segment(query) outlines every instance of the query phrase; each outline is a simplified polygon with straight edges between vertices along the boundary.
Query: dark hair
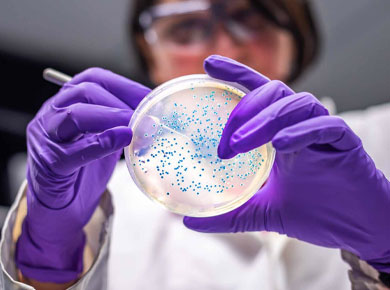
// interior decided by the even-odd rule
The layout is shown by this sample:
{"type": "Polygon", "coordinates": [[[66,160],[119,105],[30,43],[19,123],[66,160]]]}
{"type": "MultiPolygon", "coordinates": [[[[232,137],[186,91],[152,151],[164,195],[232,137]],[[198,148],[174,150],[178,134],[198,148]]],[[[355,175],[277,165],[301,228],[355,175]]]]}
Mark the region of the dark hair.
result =
{"type": "MultiPolygon", "coordinates": [[[[307,0],[251,0],[253,6],[260,6],[264,10],[270,9],[273,6],[288,15],[288,21],[284,23],[280,23],[277,19],[272,17],[272,13],[269,13],[271,19],[278,25],[292,33],[295,43],[296,51],[296,55],[293,62],[291,71],[287,82],[292,82],[296,80],[315,59],[319,52],[320,40],[319,33],[314,21],[311,7],[307,0]]],[[[144,55],[141,49],[135,40],[135,36],[143,34],[143,29],[139,22],[139,18],[142,12],[154,5],[158,1],[154,0],[133,0],[134,2],[130,10],[128,26],[132,44],[138,60],[140,67],[147,68],[147,63],[144,55]]]]}
{"type": "Polygon", "coordinates": [[[133,0],[129,8],[128,23],[127,27],[130,38],[129,41],[134,53],[139,66],[137,79],[150,87],[152,84],[147,71],[148,66],[144,54],[136,40],[136,36],[142,35],[144,31],[139,21],[140,15],[146,10],[155,4],[158,0],[133,0]]]}

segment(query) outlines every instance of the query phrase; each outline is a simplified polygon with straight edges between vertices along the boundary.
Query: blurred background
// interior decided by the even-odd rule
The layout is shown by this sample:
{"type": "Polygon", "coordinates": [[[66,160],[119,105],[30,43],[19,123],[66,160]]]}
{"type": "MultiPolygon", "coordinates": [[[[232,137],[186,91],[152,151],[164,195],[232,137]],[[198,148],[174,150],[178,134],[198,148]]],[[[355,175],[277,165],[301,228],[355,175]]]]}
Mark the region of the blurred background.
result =
{"type": "MultiPolygon", "coordinates": [[[[59,88],[42,80],[42,70],[47,67],[52,67],[72,75],[88,67],[97,66],[106,68],[134,79],[138,80],[137,62],[130,48],[125,24],[130,0],[107,1],[103,0],[71,0],[63,1],[41,0],[0,0],[0,147],[0,220],[13,200],[21,181],[25,175],[23,167],[25,156],[25,129],[27,124],[45,100],[55,93],[59,88]]],[[[385,0],[312,0],[319,28],[322,33],[322,48],[320,56],[317,61],[293,87],[297,90],[309,91],[318,97],[329,96],[335,100],[338,112],[361,109],[374,105],[390,101],[390,0],[385,0]]]]}

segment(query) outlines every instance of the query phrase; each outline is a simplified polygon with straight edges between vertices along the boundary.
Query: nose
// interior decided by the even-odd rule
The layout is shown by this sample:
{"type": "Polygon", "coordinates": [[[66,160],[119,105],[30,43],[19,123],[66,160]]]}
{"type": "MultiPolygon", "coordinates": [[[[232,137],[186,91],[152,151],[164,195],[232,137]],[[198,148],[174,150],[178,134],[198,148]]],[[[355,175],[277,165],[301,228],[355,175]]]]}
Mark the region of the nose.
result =
{"type": "Polygon", "coordinates": [[[245,46],[232,36],[226,29],[223,25],[219,24],[215,29],[214,39],[212,42],[212,47],[213,53],[225,56],[234,59],[238,61],[243,61],[245,54],[245,46]]]}

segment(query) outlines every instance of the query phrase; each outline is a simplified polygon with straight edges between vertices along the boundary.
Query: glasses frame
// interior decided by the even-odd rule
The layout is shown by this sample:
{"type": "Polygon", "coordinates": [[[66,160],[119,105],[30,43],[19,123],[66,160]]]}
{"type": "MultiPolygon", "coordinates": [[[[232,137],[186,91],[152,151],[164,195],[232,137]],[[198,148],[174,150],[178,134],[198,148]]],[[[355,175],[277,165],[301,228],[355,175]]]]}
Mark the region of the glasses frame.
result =
{"type": "MultiPolygon", "coordinates": [[[[187,0],[189,1],[178,2],[159,4],[155,5],[141,13],[139,19],[139,23],[143,30],[145,39],[149,45],[153,45],[157,43],[159,39],[158,33],[156,31],[153,27],[153,22],[160,18],[191,13],[211,11],[216,18],[215,22],[221,19],[225,19],[227,13],[225,12],[227,3],[220,1],[211,3],[209,0],[187,0]]],[[[256,1],[256,8],[264,15],[266,19],[271,21],[272,23],[285,28],[288,26],[288,17],[283,13],[271,5],[271,9],[276,11],[274,13],[270,13],[270,4],[265,5],[268,1],[256,1]]],[[[237,24],[232,21],[224,23],[224,25],[232,37],[243,40],[250,38],[243,28],[240,28],[237,24]]]]}

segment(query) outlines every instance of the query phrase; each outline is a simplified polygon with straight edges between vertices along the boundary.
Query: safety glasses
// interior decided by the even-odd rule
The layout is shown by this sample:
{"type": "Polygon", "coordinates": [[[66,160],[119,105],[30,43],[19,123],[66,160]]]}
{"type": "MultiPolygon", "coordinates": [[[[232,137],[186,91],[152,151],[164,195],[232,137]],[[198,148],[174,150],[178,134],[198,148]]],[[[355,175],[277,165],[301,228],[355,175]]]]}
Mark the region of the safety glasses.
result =
{"type": "Polygon", "coordinates": [[[217,30],[221,27],[235,40],[244,43],[259,37],[265,32],[274,24],[267,9],[261,9],[264,7],[257,5],[253,6],[250,1],[239,1],[235,0],[225,1],[214,1],[200,0],[192,1],[190,0],[156,5],[145,11],[140,16],[139,21],[144,30],[145,40],[152,45],[157,43],[165,45],[169,45],[181,48],[196,48],[200,49],[205,46],[210,46],[217,30]]]}

